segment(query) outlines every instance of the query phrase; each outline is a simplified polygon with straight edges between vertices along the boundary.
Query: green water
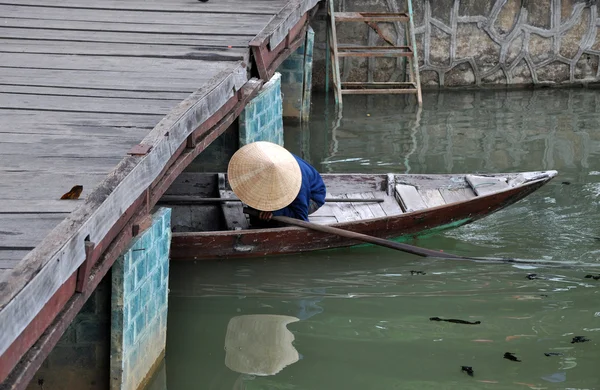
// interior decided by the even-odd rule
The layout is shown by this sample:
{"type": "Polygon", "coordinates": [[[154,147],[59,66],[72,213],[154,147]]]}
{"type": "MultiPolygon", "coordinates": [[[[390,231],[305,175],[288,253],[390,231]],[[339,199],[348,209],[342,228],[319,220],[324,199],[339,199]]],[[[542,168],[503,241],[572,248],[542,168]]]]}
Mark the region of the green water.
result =
{"type": "Polygon", "coordinates": [[[390,172],[431,173],[498,172],[557,169],[560,176],[543,188],[517,204],[476,223],[411,243],[469,256],[500,256],[579,263],[573,268],[544,268],[423,259],[384,248],[366,247],[244,261],[227,261],[171,265],[166,371],[168,389],[600,389],[600,282],[583,276],[600,273],[600,212],[600,92],[592,90],[544,90],[425,94],[423,110],[418,112],[409,97],[345,97],[343,117],[339,118],[324,103],[323,97],[315,96],[311,123],[305,126],[286,126],[286,147],[310,161],[322,172],[390,172]],[[482,322],[476,326],[428,320],[432,316],[482,322]],[[293,317],[294,323],[274,325],[272,314],[293,317]],[[503,359],[504,352],[512,352],[521,362],[503,359]],[[473,378],[460,370],[462,365],[474,368],[473,378]],[[574,336],[585,336],[590,342],[570,343],[574,336]],[[528,273],[536,273],[541,279],[527,280],[528,273]],[[553,351],[560,356],[544,356],[553,351]]]}

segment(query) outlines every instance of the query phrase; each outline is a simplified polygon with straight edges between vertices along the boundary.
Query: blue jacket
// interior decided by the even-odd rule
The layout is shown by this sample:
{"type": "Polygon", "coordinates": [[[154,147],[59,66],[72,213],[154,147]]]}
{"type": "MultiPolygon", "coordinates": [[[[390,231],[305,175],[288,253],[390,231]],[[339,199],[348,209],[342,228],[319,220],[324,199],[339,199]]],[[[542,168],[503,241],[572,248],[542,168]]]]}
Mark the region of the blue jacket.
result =
{"type": "Polygon", "coordinates": [[[272,215],[279,216],[285,216],[297,219],[308,221],[309,203],[311,199],[320,206],[324,205],[326,193],[326,188],[320,174],[310,165],[298,156],[294,155],[300,167],[302,177],[302,181],[299,193],[293,202],[285,208],[274,211],[272,215]]]}

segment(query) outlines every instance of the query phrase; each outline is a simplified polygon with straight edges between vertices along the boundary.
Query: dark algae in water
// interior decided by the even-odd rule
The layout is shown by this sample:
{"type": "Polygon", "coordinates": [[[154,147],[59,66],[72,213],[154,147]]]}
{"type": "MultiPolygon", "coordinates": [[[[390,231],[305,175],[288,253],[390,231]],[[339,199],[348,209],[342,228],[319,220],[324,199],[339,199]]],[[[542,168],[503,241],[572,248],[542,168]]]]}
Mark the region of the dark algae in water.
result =
{"type": "Polygon", "coordinates": [[[521,362],[515,355],[514,357],[514,353],[508,352],[507,351],[504,355],[504,358],[509,360],[517,362],[521,362]]]}
{"type": "Polygon", "coordinates": [[[455,323],[459,324],[476,325],[481,324],[481,321],[477,321],[473,322],[457,319],[444,319],[437,317],[432,317],[431,316],[430,321],[441,321],[455,323]]]}
{"type": "Polygon", "coordinates": [[[571,343],[581,343],[591,341],[591,340],[583,336],[576,336],[572,339],[571,343]]]}

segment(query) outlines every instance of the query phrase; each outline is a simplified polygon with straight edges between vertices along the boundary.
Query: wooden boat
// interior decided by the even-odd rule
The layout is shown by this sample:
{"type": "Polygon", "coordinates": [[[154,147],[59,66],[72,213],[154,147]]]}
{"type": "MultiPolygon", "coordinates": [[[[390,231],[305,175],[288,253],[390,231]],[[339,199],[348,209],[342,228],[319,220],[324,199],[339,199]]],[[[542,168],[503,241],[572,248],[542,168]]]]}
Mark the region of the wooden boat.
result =
{"type": "MultiPolygon", "coordinates": [[[[461,226],[479,219],[517,202],[541,187],[557,175],[556,171],[533,172],[483,175],[467,174],[453,175],[367,174],[323,174],[328,192],[327,198],[375,199],[380,201],[366,202],[328,202],[309,218],[311,222],[329,225],[382,238],[406,239],[461,226]]],[[[247,217],[243,214],[241,201],[202,202],[198,199],[217,197],[236,198],[227,183],[225,174],[186,173],[180,176],[160,202],[172,208],[172,229],[171,260],[193,260],[223,258],[242,258],[295,253],[356,245],[360,242],[321,232],[295,227],[281,227],[266,229],[250,229],[247,217]]]]}

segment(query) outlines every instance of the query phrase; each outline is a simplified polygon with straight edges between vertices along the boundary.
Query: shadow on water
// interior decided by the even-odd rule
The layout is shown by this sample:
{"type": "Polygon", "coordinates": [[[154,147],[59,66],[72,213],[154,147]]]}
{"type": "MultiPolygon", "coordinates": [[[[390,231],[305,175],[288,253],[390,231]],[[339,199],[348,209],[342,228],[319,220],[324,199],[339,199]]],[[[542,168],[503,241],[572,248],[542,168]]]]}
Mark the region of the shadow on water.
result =
{"type": "MultiPolygon", "coordinates": [[[[249,261],[220,261],[200,263],[173,263],[171,270],[165,387],[172,389],[529,389],[600,388],[597,368],[600,363],[600,280],[584,277],[591,272],[584,267],[557,269],[422,259],[383,248],[363,247],[249,261]],[[431,321],[432,317],[461,320],[457,322],[431,321]],[[473,367],[471,377],[462,367],[473,367]]],[[[315,95],[311,123],[304,125],[286,125],[285,146],[308,160],[323,172],[396,172],[427,173],[504,172],[557,169],[560,176],[542,189],[509,208],[471,225],[413,242],[418,245],[471,256],[510,257],[586,263],[600,263],[600,244],[597,220],[600,195],[600,97],[595,90],[571,90],[442,92],[425,94],[423,110],[418,114],[413,101],[406,97],[345,97],[343,116],[336,116],[322,98],[315,95]]]]}

